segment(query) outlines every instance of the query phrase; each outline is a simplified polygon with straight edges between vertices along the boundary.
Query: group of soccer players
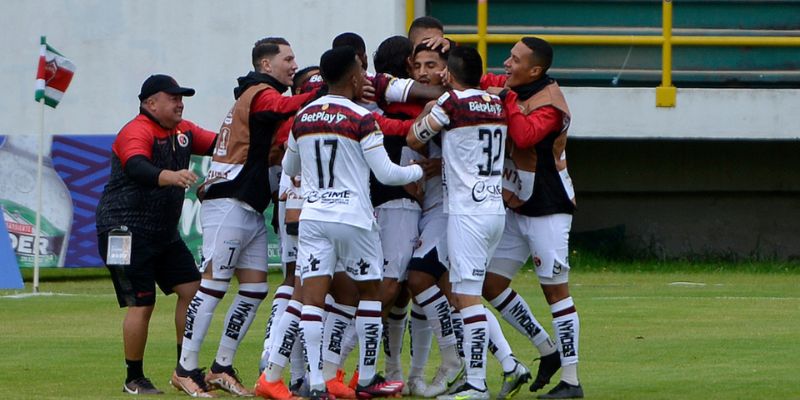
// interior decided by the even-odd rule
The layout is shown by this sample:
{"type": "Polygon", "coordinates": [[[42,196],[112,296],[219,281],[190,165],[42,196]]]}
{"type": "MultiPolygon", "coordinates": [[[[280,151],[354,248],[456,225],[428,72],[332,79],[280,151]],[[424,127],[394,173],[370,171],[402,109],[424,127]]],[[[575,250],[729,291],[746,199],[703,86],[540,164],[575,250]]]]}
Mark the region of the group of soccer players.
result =
{"type": "Polygon", "coordinates": [[[170,382],[193,397],[214,397],[216,387],[238,396],[258,396],[277,400],[392,397],[407,395],[445,400],[489,399],[485,368],[490,351],[503,366],[503,382],[495,398],[510,399],[531,378],[530,391],[539,391],[560,368],[561,382],[539,398],[583,398],[577,373],[579,321],[568,287],[568,236],[575,204],[574,191],[566,167],[565,142],[571,114],[557,84],[546,75],[552,61],[552,48],[544,40],[528,37],[515,44],[505,64],[506,75],[483,74],[481,57],[475,49],[445,40],[442,24],[432,17],[417,18],[406,37],[394,36],[383,41],[372,58],[376,74],[367,74],[368,58],[363,39],[352,33],[338,35],[317,66],[298,70],[289,42],[279,37],[258,41],[253,50],[253,72],[239,79],[235,104],[220,130],[209,174],[202,188],[203,280],[189,308],[180,359],[170,382]],[[243,386],[232,365],[235,354],[266,294],[266,229],[261,214],[268,203],[267,180],[276,201],[285,278],[276,290],[266,331],[259,376],[254,392],[243,386]],[[553,338],[536,319],[524,299],[509,287],[514,275],[532,255],[543,292],[553,314],[553,338]],[[199,368],[198,355],[215,309],[235,274],[240,290],[228,312],[218,351],[208,374],[199,368]],[[542,354],[535,378],[513,354],[494,314],[483,306],[483,297],[542,354]],[[441,362],[435,376],[427,380],[424,372],[434,335],[437,340],[441,362]],[[407,326],[411,337],[411,366],[405,379],[400,356],[407,326]],[[349,353],[358,348],[358,368],[346,384],[344,366],[349,353]],[[384,376],[378,373],[380,352],[385,355],[384,376]],[[291,375],[288,386],[282,378],[287,365],[291,375]]]}

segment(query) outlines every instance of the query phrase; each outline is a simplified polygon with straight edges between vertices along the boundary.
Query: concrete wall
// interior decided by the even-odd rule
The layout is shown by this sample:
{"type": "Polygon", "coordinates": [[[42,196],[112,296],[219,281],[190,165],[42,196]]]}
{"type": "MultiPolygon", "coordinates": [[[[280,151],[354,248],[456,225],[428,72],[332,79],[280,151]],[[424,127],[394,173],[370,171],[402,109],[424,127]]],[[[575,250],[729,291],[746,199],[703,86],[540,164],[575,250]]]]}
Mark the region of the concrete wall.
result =
{"type": "MultiPolygon", "coordinates": [[[[798,164],[800,128],[800,90],[679,89],[676,108],[655,108],[654,88],[564,88],[573,113],[569,159],[578,194],[579,208],[574,225],[575,241],[595,246],[609,245],[621,251],[669,257],[691,255],[750,256],[788,258],[800,256],[800,234],[792,223],[800,219],[798,164]]],[[[215,131],[230,106],[236,77],[250,71],[250,50],[255,39],[276,35],[286,37],[293,45],[300,65],[318,64],[318,58],[336,34],[349,30],[363,34],[370,54],[385,37],[404,33],[404,0],[301,0],[295,1],[261,0],[220,1],[216,0],[5,0],[0,18],[0,48],[4,57],[0,65],[0,135],[32,134],[38,130],[38,106],[32,99],[39,35],[47,35],[49,42],[78,65],[74,81],[57,110],[46,110],[46,132],[61,134],[113,134],[137,112],[137,94],[142,81],[151,73],[170,73],[182,84],[198,89],[196,97],[186,99],[185,117],[215,131]]]]}
{"type": "Polygon", "coordinates": [[[354,31],[364,36],[370,54],[384,38],[405,32],[405,0],[292,0],[243,0],[229,1],[207,0],[3,0],[0,15],[0,49],[3,59],[0,63],[0,134],[21,134],[38,132],[39,108],[33,100],[33,88],[39,49],[39,36],[46,35],[49,43],[77,64],[77,71],[71,86],[56,111],[46,110],[46,131],[50,133],[115,134],[122,125],[136,114],[138,105],[137,95],[142,81],[152,73],[167,73],[174,76],[179,83],[197,89],[197,96],[186,99],[184,117],[216,131],[233,101],[232,92],[237,77],[251,70],[250,53],[255,40],[268,36],[283,36],[292,42],[299,66],[318,64],[320,54],[329,47],[333,37],[341,32],[354,31]]]}

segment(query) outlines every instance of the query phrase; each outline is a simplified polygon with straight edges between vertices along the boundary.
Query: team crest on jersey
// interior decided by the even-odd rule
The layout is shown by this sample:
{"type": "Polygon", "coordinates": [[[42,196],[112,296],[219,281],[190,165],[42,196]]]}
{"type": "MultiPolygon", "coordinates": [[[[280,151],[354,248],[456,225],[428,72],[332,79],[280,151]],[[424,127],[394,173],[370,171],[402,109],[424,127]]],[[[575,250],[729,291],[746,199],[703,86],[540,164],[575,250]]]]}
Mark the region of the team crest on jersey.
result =
{"type": "Polygon", "coordinates": [[[185,148],[186,147],[188,146],[189,142],[188,136],[182,133],[179,133],[177,136],[177,141],[180,146],[185,148]]]}
{"type": "Polygon", "coordinates": [[[484,94],[481,96],[483,100],[488,102],[491,101],[491,96],[487,94],[484,94]]]}
{"type": "Polygon", "coordinates": [[[321,110],[325,111],[326,110],[330,107],[330,105],[326,103],[321,106],[321,110]]]}

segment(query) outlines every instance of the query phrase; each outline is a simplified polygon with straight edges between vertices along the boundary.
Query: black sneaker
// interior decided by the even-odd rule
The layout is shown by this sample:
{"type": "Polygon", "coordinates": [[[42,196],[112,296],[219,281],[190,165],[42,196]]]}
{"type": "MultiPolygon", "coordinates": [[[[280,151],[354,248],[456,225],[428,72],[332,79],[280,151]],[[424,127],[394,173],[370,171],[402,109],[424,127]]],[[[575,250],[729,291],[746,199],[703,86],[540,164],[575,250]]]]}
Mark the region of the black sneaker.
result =
{"type": "Polygon", "coordinates": [[[564,399],[583,398],[584,394],[581,385],[572,385],[564,381],[560,381],[555,387],[546,394],[539,395],[537,398],[540,399],[564,399]]]}
{"type": "Polygon", "coordinates": [[[308,399],[311,400],[334,400],[336,399],[333,395],[329,394],[327,390],[311,390],[308,399]]]}
{"type": "Polygon", "coordinates": [[[532,392],[537,391],[549,383],[551,378],[558,370],[561,366],[561,362],[559,352],[555,350],[552,354],[539,358],[540,362],[535,380],[528,389],[532,392]]]}
{"type": "Polygon", "coordinates": [[[135,395],[144,394],[152,395],[155,394],[161,394],[165,393],[156,388],[148,378],[144,377],[140,377],[128,382],[123,385],[123,392],[126,393],[135,395]]]}
{"type": "Polygon", "coordinates": [[[290,385],[289,389],[292,394],[299,397],[304,397],[308,398],[310,395],[310,389],[305,378],[300,378],[290,385]]]}
{"type": "Polygon", "coordinates": [[[359,399],[369,399],[377,397],[391,397],[401,392],[403,388],[404,384],[402,381],[388,381],[380,375],[376,374],[368,385],[363,386],[359,384],[355,389],[356,395],[359,399]]]}

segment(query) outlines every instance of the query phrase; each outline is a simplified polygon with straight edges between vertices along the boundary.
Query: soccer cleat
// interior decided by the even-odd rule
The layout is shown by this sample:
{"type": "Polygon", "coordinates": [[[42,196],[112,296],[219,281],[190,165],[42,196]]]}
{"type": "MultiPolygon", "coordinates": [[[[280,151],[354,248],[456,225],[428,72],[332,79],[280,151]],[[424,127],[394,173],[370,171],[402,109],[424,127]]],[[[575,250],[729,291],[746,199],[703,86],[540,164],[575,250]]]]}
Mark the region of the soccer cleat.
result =
{"type": "MultiPolygon", "coordinates": [[[[348,384],[348,387],[355,390],[358,385],[359,371],[356,369],[353,373],[353,374],[348,384]]],[[[337,378],[339,376],[339,372],[338,371],[342,371],[342,381],[344,378],[344,371],[342,370],[337,370],[337,378]]]]}
{"type": "Polygon", "coordinates": [[[156,388],[148,378],[144,377],[140,377],[132,380],[132,381],[124,383],[122,392],[135,395],[144,394],[150,395],[153,394],[161,394],[165,393],[156,388]]]}
{"type": "Polygon", "coordinates": [[[408,395],[415,397],[424,397],[427,389],[427,385],[423,377],[419,376],[410,376],[408,381],[403,390],[408,390],[408,395]]]}
{"type": "Polygon", "coordinates": [[[222,367],[216,364],[215,362],[211,369],[205,377],[205,382],[208,384],[209,388],[218,388],[240,397],[252,397],[254,396],[253,392],[243,386],[235,370],[231,367],[222,367]],[[219,372],[213,372],[215,367],[223,369],[219,372]]]}
{"type": "Polygon", "coordinates": [[[210,398],[217,397],[213,394],[209,393],[209,389],[205,381],[205,377],[202,369],[196,369],[188,371],[179,366],[173,373],[170,384],[177,389],[187,394],[192,397],[201,398],[210,398]],[[178,373],[179,368],[181,373],[178,373]]]}
{"type": "Polygon", "coordinates": [[[465,366],[462,362],[457,368],[448,368],[440,365],[440,366],[430,385],[427,386],[424,396],[430,398],[438,396],[445,393],[455,385],[464,375],[465,370],[465,366]]]}
{"type": "Polygon", "coordinates": [[[558,370],[561,366],[560,354],[556,351],[548,355],[539,358],[540,362],[535,380],[528,389],[532,392],[537,391],[549,383],[551,378],[558,370]]]}
{"type": "Polygon", "coordinates": [[[436,400],[489,400],[490,397],[487,389],[480,390],[465,382],[451,393],[437,396],[436,400]]]}
{"type": "Polygon", "coordinates": [[[304,378],[300,378],[290,385],[289,389],[293,396],[309,398],[310,394],[310,387],[308,381],[308,379],[304,378]]]}
{"type": "Polygon", "coordinates": [[[556,386],[547,393],[537,396],[538,399],[564,399],[583,398],[584,394],[581,385],[572,385],[564,381],[560,381],[556,386]]]}
{"type": "Polygon", "coordinates": [[[502,385],[501,389],[496,398],[498,400],[505,400],[510,399],[516,395],[524,384],[531,379],[530,370],[518,361],[512,371],[503,373],[502,385]]]}
{"type": "Polygon", "coordinates": [[[349,387],[343,383],[343,374],[340,381],[339,377],[337,372],[337,377],[332,378],[325,382],[326,388],[328,393],[336,398],[347,399],[355,399],[356,395],[355,390],[349,387]]]}
{"type": "Polygon", "coordinates": [[[266,399],[281,400],[296,400],[300,398],[293,395],[286,386],[282,379],[274,382],[266,382],[265,377],[262,373],[256,383],[254,393],[255,395],[266,399]]]}
{"type": "Polygon", "coordinates": [[[311,400],[336,400],[335,396],[326,391],[320,390],[311,390],[308,399],[311,400]]]}
{"type": "Polygon", "coordinates": [[[368,385],[357,385],[355,392],[359,399],[369,399],[377,397],[392,397],[401,392],[404,386],[403,381],[387,381],[381,375],[376,374],[368,385]]]}

